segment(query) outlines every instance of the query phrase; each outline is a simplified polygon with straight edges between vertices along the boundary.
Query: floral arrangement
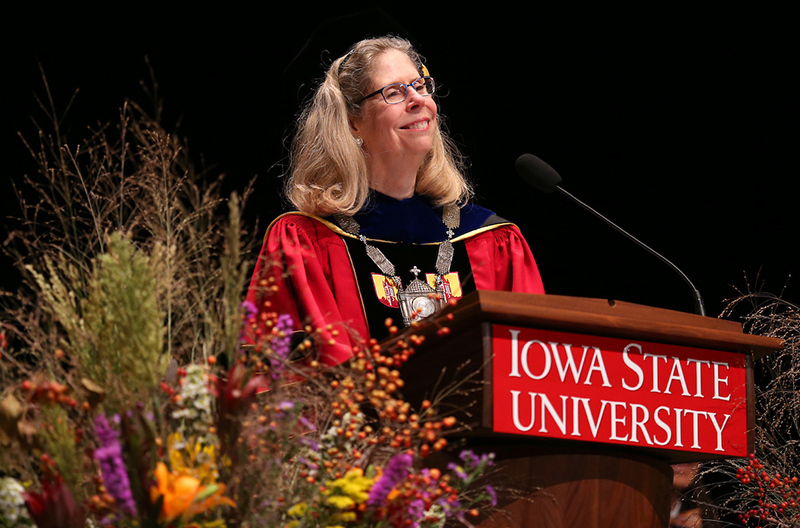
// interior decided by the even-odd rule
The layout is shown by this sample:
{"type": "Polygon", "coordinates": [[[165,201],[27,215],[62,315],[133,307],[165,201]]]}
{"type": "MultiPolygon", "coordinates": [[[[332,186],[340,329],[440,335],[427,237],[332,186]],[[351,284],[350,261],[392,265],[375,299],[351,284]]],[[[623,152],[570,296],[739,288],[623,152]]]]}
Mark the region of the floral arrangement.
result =
{"type": "MultiPolygon", "coordinates": [[[[221,199],[218,179],[196,170],[180,141],[139,106],[127,100],[118,121],[92,130],[80,148],[71,148],[56,125],[51,132],[39,131],[37,148],[27,143],[38,169],[20,198],[21,215],[6,247],[22,275],[20,289],[4,293],[0,335],[0,517],[1,527],[75,528],[89,526],[191,527],[259,526],[282,527],[440,527],[451,522],[470,524],[497,501],[493,488],[480,482],[492,466],[493,454],[454,449],[446,434],[462,425],[442,412],[449,389],[415,407],[402,399],[401,362],[419,339],[401,341],[392,350],[367,342],[346,365],[324,369],[314,361],[293,361],[290,330],[295,322],[265,306],[267,334],[256,334],[255,308],[240,301],[248,282],[253,244],[241,222],[241,209],[250,191],[221,199]]],[[[311,346],[320,329],[307,328],[302,348],[311,346]]],[[[41,107],[56,124],[56,109],[41,107]]],[[[161,114],[160,102],[154,98],[156,116],[161,114]]]]}
{"type": "Polygon", "coordinates": [[[784,342],[783,349],[758,360],[755,365],[755,402],[756,424],[754,431],[755,452],[747,458],[706,462],[701,465],[698,483],[692,491],[696,500],[706,511],[706,523],[754,527],[795,528],[800,526],[800,460],[797,449],[800,438],[800,394],[797,389],[800,378],[800,365],[797,354],[800,343],[800,307],[779,296],[759,290],[753,291],[748,289],[729,302],[723,315],[730,318],[741,318],[748,333],[781,338],[784,342]]]}

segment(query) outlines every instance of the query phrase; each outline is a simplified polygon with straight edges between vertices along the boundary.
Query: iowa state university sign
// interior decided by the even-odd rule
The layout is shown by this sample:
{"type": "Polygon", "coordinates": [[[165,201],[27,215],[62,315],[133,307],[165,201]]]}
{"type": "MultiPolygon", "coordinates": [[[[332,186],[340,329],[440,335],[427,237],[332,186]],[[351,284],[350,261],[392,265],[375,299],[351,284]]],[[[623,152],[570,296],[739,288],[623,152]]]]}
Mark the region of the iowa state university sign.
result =
{"type": "Polygon", "coordinates": [[[747,457],[747,358],[744,354],[614,338],[598,337],[543,330],[494,325],[492,329],[493,356],[492,373],[494,410],[493,429],[497,432],[553,438],[628,445],[657,449],[694,452],[726,457],[747,457]]]}

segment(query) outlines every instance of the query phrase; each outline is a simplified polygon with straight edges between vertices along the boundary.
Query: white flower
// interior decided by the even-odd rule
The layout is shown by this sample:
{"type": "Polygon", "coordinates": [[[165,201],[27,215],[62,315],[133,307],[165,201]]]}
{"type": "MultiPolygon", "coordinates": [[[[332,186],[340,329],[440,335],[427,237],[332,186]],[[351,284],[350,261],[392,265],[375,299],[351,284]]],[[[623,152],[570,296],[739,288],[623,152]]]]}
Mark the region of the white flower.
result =
{"type": "Polygon", "coordinates": [[[15,479],[8,477],[0,478],[0,523],[6,526],[25,525],[31,524],[22,494],[25,490],[15,479]]]}
{"type": "Polygon", "coordinates": [[[206,431],[209,425],[213,423],[212,408],[212,398],[208,390],[206,374],[201,366],[197,365],[186,366],[186,374],[182,383],[180,392],[182,408],[173,412],[173,418],[186,420],[185,426],[190,429],[201,433],[206,431]]]}

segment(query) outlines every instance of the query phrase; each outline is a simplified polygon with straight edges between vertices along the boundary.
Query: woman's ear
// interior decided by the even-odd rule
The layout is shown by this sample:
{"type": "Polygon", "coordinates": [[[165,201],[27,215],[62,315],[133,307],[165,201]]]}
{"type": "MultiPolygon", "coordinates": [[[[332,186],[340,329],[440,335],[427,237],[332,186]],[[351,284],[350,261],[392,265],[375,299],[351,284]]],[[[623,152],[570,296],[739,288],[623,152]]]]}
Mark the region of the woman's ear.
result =
{"type": "Polygon", "coordinates": [[[354,117],[350,117],[348,120],[351,132],[356,136],[359,132],[359,124],[358,119],[354,117]]]}
{"type": "Polygon", "coordinates": [[[354,140],[358,147],[363,147],[363,139],[360,134],[360,123],[358,119],[351,116],[348,120],[350,126],[350,130],[354,140]]]}

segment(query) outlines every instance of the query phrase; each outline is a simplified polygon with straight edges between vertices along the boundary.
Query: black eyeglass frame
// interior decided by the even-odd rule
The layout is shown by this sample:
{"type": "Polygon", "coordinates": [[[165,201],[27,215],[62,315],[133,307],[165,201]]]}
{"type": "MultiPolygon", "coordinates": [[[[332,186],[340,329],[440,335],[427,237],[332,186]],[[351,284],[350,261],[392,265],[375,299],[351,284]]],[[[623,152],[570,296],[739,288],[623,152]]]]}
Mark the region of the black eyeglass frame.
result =
{"type": "Polygon", "coordinates": [[[428,93],[419,95],[426,97],[431,96],[435,91],[435,81],[433,77],[426,75],[420,77],[409,83],[395,82],[397,83],[391,83],[363,97],[358,103],[359,104],[370,98],[380,94],[385,102],[388,104],[398,104],[403,102],[407,99],[408,93],[408,89],[411,88],[419,93],[415,87],[414,89],[414,84],[423,79],[423,85],[428,85],[430,88],[428,93]],[[395,102],[389,102],[383,92],[386,89],[394,86],[403,86],[405,90],[403,99],[395,102]]]}

